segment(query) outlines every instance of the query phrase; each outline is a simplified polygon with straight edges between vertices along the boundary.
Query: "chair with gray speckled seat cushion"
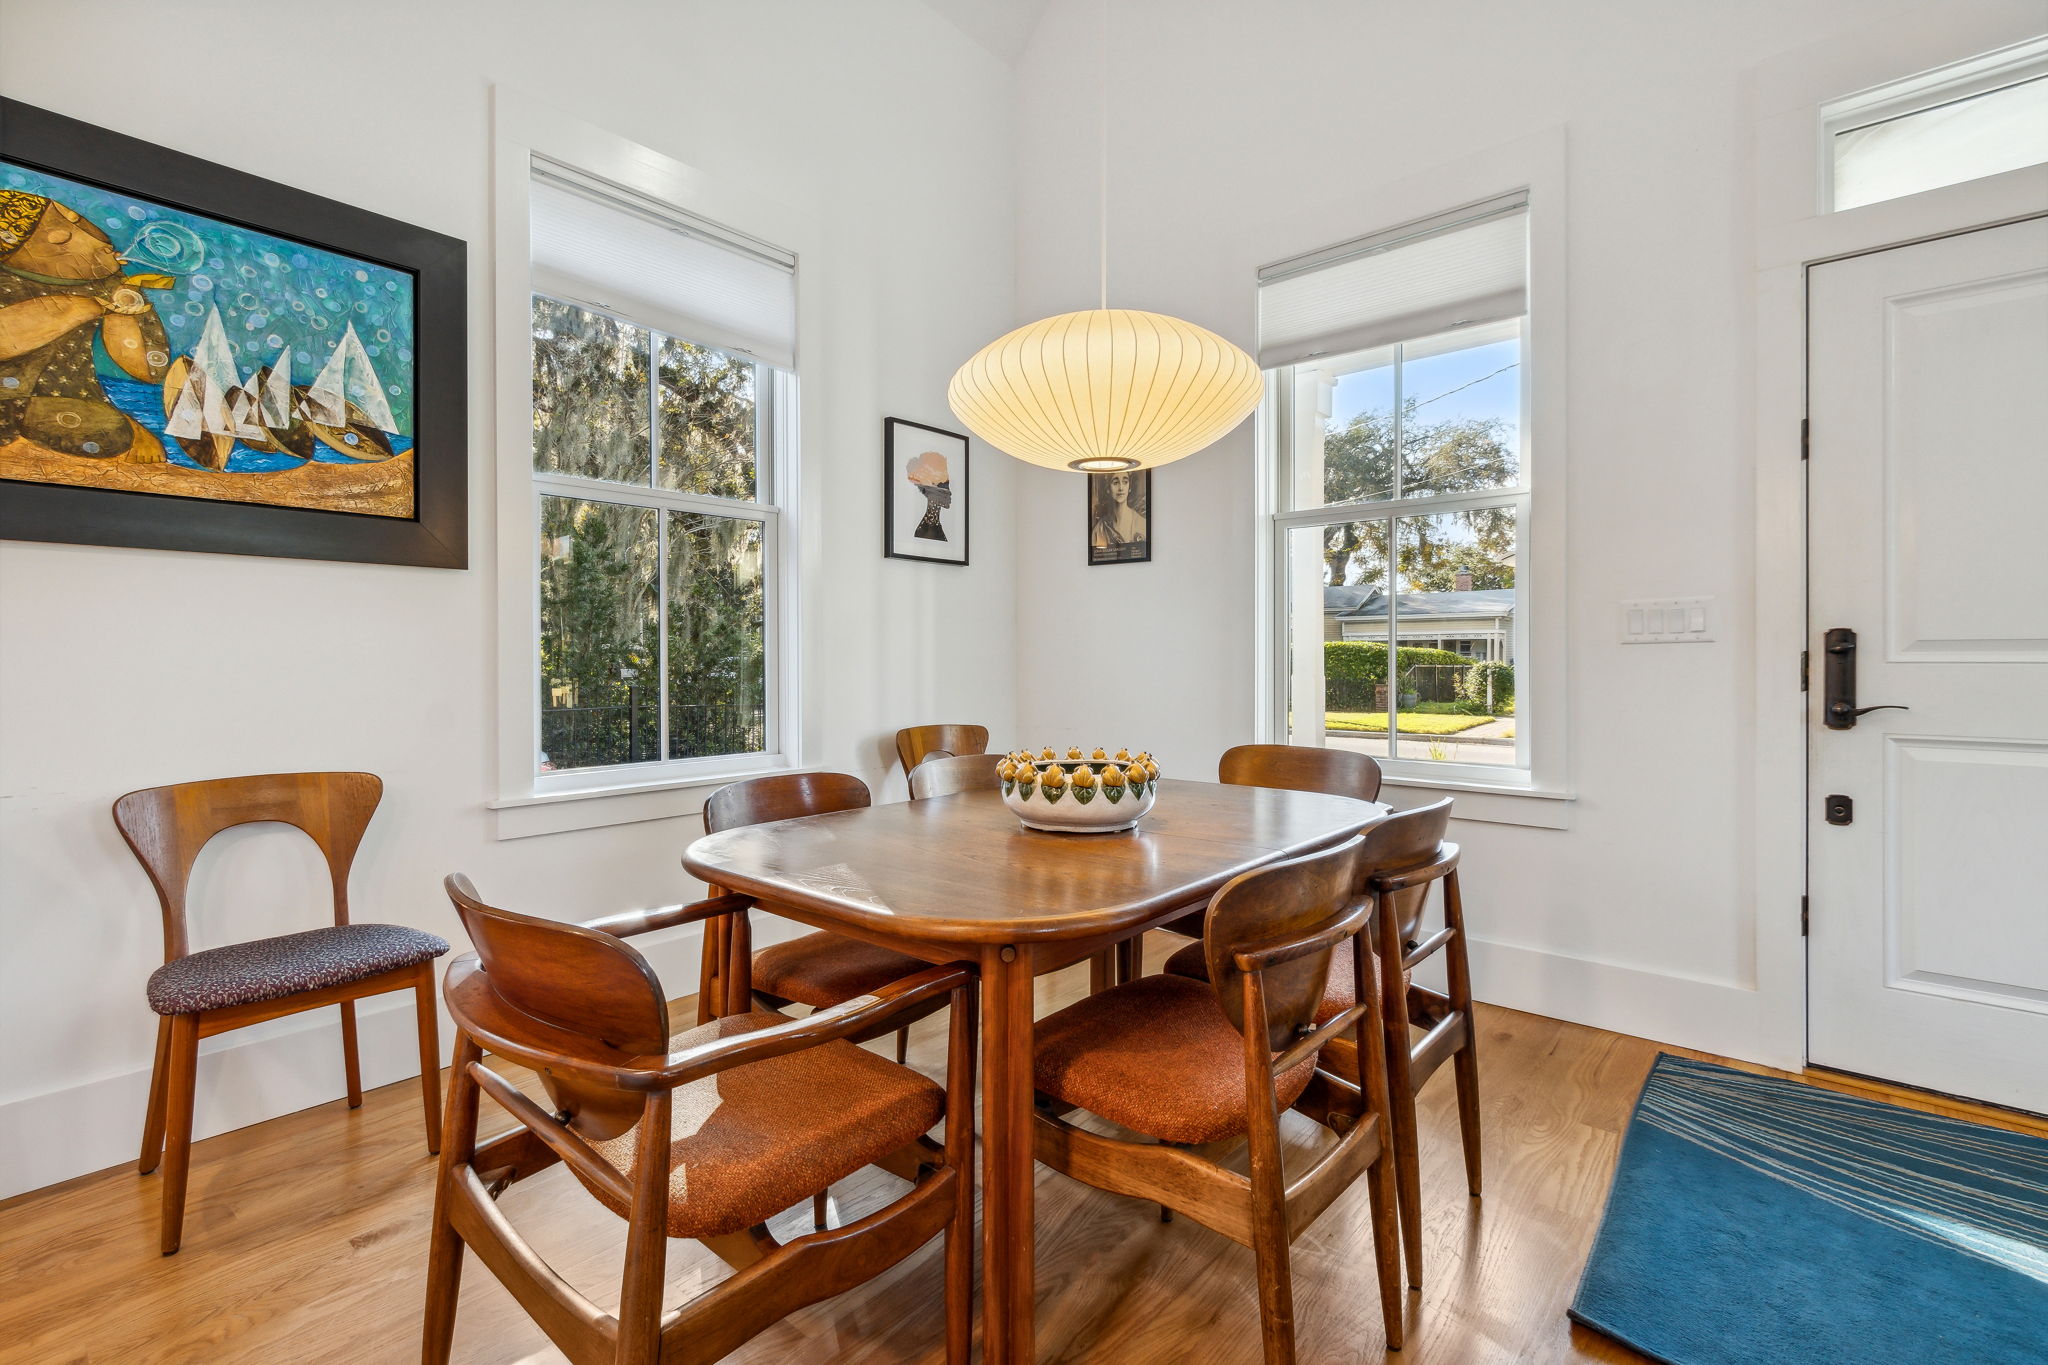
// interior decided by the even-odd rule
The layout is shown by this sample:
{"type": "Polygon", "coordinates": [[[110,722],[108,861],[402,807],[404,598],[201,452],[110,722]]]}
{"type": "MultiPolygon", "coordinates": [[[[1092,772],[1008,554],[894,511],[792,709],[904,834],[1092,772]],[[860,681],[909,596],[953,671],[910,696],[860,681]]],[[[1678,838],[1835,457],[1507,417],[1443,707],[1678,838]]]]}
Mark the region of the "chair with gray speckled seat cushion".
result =
{"type": "Polygon", "coordinates": [[[198,1040],[294,1012],[339,1005],[348,1106],[361,1107],[362,1095],[354,1001],[399,990],[414,990],[428,1151],[438,1151],[440,1135],[438,1029],[433,961],[450,950],[437,935],[399,925],[350,923],[348,900],[349,869],[383,791],[374,774],[341,772],[262,775],[186,783],[131,792],[114,803],[114,822],[148,874],[161,904],[166,961],[148,980],[147,997],[160,1022],[139,1169],[144,1174],[165,1168],[160,1248],[168,1256],[180,1245],[189,1162],[198,1040]],[[329,867],[334,921],[331,926],[192,952],[189,943],[185,903],[191,870],[203,846],[224,829],[255,823],[288,823],[314,840],[329,867]]]}

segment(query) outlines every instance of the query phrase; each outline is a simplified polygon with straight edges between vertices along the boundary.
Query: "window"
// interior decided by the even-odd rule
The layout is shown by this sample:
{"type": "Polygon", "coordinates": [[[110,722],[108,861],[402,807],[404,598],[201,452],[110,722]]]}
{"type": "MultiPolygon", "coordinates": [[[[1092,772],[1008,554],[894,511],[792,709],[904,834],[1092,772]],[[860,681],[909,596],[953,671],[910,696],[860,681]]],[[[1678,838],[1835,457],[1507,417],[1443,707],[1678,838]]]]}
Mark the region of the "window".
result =
{"type": "Polygon", "coordinates": [[[636,767],[653,776],[778,751],[777,618],[786,473],[778,456],[793,403],[794,259],[644,197],[537,158],[531,190],[532,473],[537,581],[538,774],[636,767]]]}
{"type": "Polygon", "coordinates": [[[1824,208],[1840,211],[2048,162],[2048,38],[2042,38],[1829,102],[1821,110],[1826,190],[1824,208]]]}
{"type": "Polygon", "coordinates": [[[1393,774],[1528,785],[1529,753],[1523,722],[1533,699],[1516,685],[1529,631],[1519,549],[1530,506],[1527,415],[1528,223],[1526,194],[1517,193],[1270,266],[1260,272],[1260,357],[1268,377],[1265,435],[1274,477],[1275,626],[1274,732],[1292,743],[1352,748],[1376,756],[1393,774]]]}

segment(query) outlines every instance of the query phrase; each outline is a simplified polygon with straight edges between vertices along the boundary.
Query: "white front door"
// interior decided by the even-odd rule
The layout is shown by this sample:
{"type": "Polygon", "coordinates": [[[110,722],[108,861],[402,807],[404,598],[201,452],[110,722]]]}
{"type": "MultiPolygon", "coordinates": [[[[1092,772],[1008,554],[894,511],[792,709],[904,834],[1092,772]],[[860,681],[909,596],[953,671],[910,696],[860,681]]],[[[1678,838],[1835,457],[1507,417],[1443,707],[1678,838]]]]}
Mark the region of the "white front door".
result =
{"type": "Polygon", "coordinates": [[[1809,1059],[1813,1064],[2048,1113],[2048,219],[2032,219],[1818,265],[1809,272],[1809,1059]],[[1854,631],[1855,707],[1886,705],[1843,729],[1828,728],[1830,631],[1854,631]]]}

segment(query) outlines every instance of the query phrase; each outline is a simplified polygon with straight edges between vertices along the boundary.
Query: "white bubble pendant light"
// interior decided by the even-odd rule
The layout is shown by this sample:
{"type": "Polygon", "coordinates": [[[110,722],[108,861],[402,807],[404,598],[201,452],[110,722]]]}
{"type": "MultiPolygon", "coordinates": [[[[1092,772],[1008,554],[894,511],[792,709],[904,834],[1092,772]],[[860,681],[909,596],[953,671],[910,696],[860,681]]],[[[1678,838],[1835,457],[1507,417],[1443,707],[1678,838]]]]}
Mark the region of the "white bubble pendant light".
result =
{"type": "Polygon", "coordinates": [[[962,365],[950,382],[948,400],[952,411],[974,434],[1012,456],[1051,469],[1103,472],[1153,467],[1184,458],[1216,442],[1253,412],[1263,393],[1263,379],[1254,358],[1209,330],[1169,315],[1107,307],[1108,99],[1108,3],[1103,3],[1099,256],[1101,307],[1045,318],[997,338],[962,365]]]}
{"type": "Polygon", "coordinates": [[[953,412],[979,437],[1012,456],[1049,468],[1100,471],[1154,467],[1180,459],[1213,444],[1255,410],[1264,388],[1260,371],[1251,356],[1207,329],[1170,316],[1135,310],[1098,308],[1053,316],[1014,330],[982,349],[955,373],[947,395],[953,412]]]}

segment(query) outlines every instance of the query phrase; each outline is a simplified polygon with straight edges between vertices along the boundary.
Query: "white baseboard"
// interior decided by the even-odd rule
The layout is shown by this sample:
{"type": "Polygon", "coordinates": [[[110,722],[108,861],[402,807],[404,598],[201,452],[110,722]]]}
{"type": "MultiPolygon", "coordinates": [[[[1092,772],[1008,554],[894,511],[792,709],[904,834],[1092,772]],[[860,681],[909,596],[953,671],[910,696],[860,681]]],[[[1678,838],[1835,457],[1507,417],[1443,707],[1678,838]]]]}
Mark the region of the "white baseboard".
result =
{"type": "MultiPolygon", "coordinates": [[[[201,1139],[341,1098],[345,1092],[338,1009],[325,1008],[203,1041],[196,1080],[194,1138],[201,1139]]],[[[0,1199],[136,1160],[151,1077],[148,1065],[0,1104],[0,1199]]],[[[358,1002],[359,1057],[366,1090],[419,1076],[413,998],[408,991],[358,1002]]],[[[670,999],[695,993],[703,938],[700,925],[634,940],[661,978],[670,999]]],[[[754,939],[760,947],[797,936],[803,927],[759,913],[754,918],[754,939]]],[[[452,1046],[452,1031],[444,1012],[440,1037],[444,1057],[452,1046]]],[[[154,1019],[141,1026],[154,1037],[154,1019]]]]}
{"type": "Polygon", "coordinates": [[[1780,1012],[1769,1007],[1760,991],[1730,984],[1596,961],[1474,938],[1469,950],[1475,997],[1504,1007],[1796,1072],[1803,1066],[1802,1049],[1778,1027],[1780,1012]]]}

